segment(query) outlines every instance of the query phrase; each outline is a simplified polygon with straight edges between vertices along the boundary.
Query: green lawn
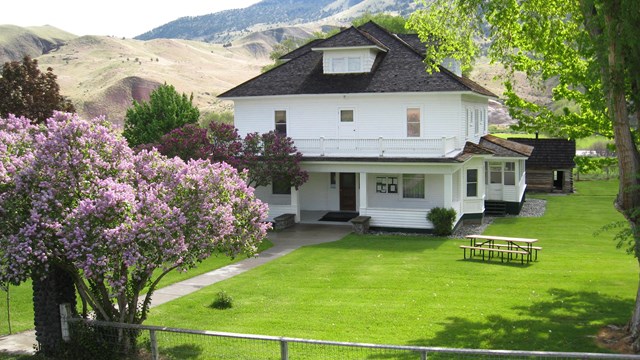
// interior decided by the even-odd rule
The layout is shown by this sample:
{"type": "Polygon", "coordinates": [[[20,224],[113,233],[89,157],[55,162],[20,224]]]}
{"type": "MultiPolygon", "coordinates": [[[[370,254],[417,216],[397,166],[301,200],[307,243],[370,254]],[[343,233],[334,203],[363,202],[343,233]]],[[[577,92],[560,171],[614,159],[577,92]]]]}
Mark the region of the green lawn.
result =
{"type": "Polygon", "coordinates": [[[428,346],[559,351],[606,351],[595,346],[593,338],[599,328],[607,324],[624,324],[630,315],[637,286],[638,264],[634,258],[617,249],[610,232],[594,237],[594,232],[607,223],[622,219],[611,205],[617,189],[617,183],[584,182],[575,184],[579,193],[568,196],[542,196],[548,201],[546,215],[541,218],[504,218],[496,220],[485,233],[509,236],[540,238],[539,261],[526,266],[518,262],[501,264],[499,260],[489,262],[462,260],[462,250],[457,246],[468,243],[461,239],[444,239],[425,236],[373,235],[360,236],[352,234],[337,242],[302,248],[282,258],[152,310],[147,324],[173,327],[329,340],[428,346]],[[234,307],[227,310],[216,310],[208,307],[221,289],[234,298],[234,307]]]}
{"type": "MultiPolygon", "coordinates": [[[[29,282],[18,286],[11,286],[9,292],[10,297],[11,321],[12,332],[15,333],[34,328],[33,319],[33,308],[31,283],[29,282]]],[[[245,257],[241,256],[234,259],[231,259],[223,255],[212,256],[201,263],[196,267],[186,272],[173,271],[166,275],[161,281],[158,286],[159,288],[211,271],[244,259],[245,257]]],[[[4,335],[9,333],[7,317],[7,310],[6,292],[0,290],[0,335],[4,335]]],[[[274,245],[268,240],[264,240],[259,247],[259,252],[264,251],[274,245]]]]}
{"type": "MultiPolygon", "coordinates": [[[[613,141],[602,136],[594,135],[589,137],[580,139],[576,139],[576,150],[590,150],[593,145],[599,142],[604,143],[612,143],[613,141]]],[[[509,138],[527,138],[531,139],[535,138],[535,134],[505,133],[492,133],[491,135],[506,139],[509,138]]],[[[549,137],[540,133],[539,138],[547,138],[549,137]]]]}

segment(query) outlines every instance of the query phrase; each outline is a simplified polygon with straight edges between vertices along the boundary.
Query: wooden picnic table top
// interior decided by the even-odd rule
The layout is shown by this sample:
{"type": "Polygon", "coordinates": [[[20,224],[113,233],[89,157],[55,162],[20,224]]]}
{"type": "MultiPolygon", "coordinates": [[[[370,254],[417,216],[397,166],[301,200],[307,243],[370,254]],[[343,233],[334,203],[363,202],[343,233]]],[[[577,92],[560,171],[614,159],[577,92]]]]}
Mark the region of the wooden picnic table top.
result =
{"type": "Polygon", "coordinates": [[[515,242],[530,243],[534,243],[538,241],[538,239],[526,238],[505,237],[501,236],[481,235],[467,235],[466,238],[475,239],[496,240],[500,241],[515,242]]]}

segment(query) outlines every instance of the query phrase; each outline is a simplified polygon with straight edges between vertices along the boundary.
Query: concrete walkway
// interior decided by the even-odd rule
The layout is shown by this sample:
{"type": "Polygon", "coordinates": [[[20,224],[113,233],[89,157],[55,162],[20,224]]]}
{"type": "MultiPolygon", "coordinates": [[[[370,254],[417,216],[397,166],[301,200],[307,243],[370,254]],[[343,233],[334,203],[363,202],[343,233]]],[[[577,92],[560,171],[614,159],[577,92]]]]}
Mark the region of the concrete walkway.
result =
{"type": "MultiPolygon", "coordinates": [[[[252,258],[249,258],[227,266],[168,286],[155,291],[151,304],[152,308],[194,292],[204,287],[232,277],[287,254],[302,246],[311,245],[335,241],[340,239],[351,232],[351,225],[298,224],[293,227],[282,231],[269,233],[268,239],[275,245],[252,258]]],[[[0,337],[0,353],[25,354],[35,354],[35,330],[24,332],[0,337]]]]}

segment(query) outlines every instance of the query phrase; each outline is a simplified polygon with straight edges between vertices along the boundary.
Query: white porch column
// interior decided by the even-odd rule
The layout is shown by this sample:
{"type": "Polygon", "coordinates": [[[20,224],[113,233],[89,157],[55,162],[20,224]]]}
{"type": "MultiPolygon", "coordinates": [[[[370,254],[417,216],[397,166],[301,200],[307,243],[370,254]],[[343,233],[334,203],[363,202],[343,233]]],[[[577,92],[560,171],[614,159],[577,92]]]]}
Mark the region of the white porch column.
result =
{"type": "Polygon", "coordinates": [[[452,174],[445,174],[444,177],[444,187],[443,191],[444,197],[444,202],[443,207],[446,208],[452,208],[453,190],[453,178],[452,174]]]}
{"type": "Polygon", "coordinates": [[[368,205],[367,202],[367,173],[363,172],[359,173],[359,183],[360,187],[359,192],[359,211],[362,216],[363,214],[363,209],[366,209],[368,205]]]}
{"type": "Polygon", "coordinates": [[[292,186],[291,189],[291,205],[292,209],[295,209],[295,221],[296,223],[300,222],[300,213],[301,213],[299,197],[299,190],[296,190],[296,188],[292,186]]]}

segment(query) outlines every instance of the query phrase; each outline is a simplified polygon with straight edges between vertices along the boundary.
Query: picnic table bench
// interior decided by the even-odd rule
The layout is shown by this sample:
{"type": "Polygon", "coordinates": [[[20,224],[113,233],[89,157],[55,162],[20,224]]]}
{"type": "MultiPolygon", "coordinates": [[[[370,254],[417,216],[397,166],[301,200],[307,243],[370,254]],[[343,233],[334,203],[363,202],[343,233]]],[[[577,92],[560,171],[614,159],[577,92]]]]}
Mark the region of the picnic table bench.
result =
{"type": "Polygon", "coordinates": [[[496,254],[500,254],[501,262],[504,262],[505,254],[507,255],[507,261],[520,257],[521,263],[533,261],[537,259],[537,252],[543,249],[539,246],[533,246],[539,239],[521,238],[485,235],[469,235],[465,237],[470,240],[470,245],[459,245],[463,250],[463,256],[466,260],[466,253],[469,249],[470,258],[477,254],[481,255],[483,260],[485,260],[485,252],[487,260],[491,259],[496,254]]]}

